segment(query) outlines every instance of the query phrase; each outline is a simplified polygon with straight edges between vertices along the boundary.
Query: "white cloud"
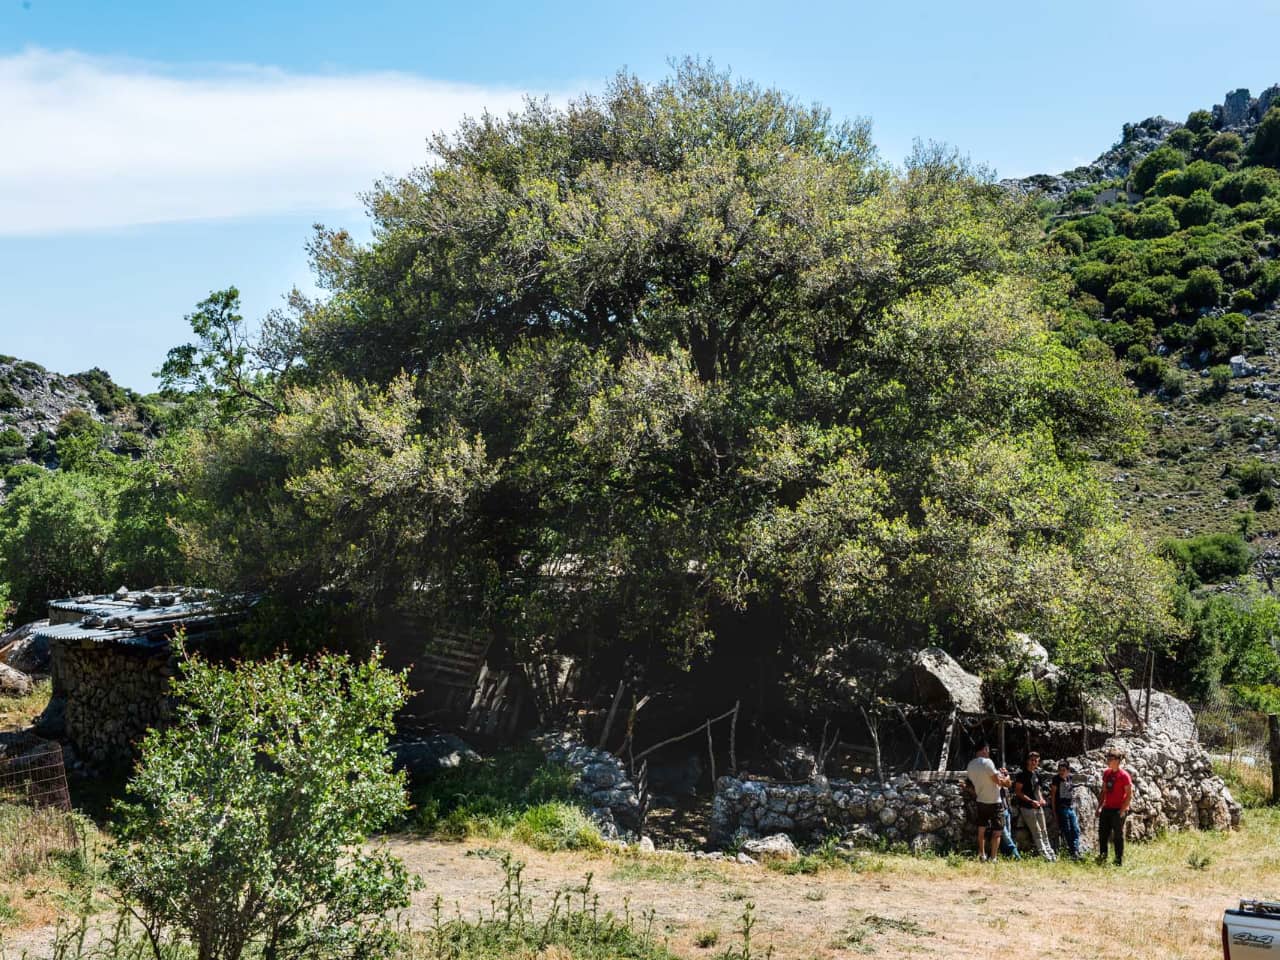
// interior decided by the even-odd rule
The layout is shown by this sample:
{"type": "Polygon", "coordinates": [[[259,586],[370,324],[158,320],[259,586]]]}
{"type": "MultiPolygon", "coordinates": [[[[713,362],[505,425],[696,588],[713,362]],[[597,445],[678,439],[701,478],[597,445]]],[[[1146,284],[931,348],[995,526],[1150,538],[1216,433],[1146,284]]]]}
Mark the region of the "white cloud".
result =
{"type": "Polygon", "coordinates": [[[0,125],[7,148],[0,150],[0,235],[30,235],[193,219],[349,210],[359,206],[357,195],[382,175],[403,173],[427,160],[426,139],[433,131],[452,129],[463,116],[519,108],[523,92],[453,85],[397,73],[306,75],[259,67],[223,66],[192,73],[134,61],[110,60],[69,53],[32,50],[0,59],[0,125]]]}

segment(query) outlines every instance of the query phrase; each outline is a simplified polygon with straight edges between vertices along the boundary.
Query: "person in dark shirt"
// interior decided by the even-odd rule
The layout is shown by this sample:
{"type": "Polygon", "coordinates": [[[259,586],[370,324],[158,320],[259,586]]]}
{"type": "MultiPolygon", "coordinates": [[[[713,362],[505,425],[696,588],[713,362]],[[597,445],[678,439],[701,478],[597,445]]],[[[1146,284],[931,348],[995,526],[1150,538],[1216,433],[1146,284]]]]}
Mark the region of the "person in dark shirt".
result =
{"type": "Polygon", "coordinates": [[[1075,804],[1075,794],[1078,786],[1073,779],[1070,765],[1065,760],[1058,763],[1058,772],[1050,783],[1050,804],[1056,819],[1061,837],[1072,859],[1079,859],[1081,855],[1079,822],[1075,804]]]}
{"type": "Polygon", "coordinates": [[[1027,755],[1023,769],[1015,780],[1013,785],[1020,815],[1032,838],[1033,845],[1047,862],[1056,860],[1056,855],[1049,841],[1044,812],[1044,808],[1048,806],[1048,801],[1045,797],[1040,783],[1038,771],[1041,756],[1036,752],[1032,752],[1027,755]]]}

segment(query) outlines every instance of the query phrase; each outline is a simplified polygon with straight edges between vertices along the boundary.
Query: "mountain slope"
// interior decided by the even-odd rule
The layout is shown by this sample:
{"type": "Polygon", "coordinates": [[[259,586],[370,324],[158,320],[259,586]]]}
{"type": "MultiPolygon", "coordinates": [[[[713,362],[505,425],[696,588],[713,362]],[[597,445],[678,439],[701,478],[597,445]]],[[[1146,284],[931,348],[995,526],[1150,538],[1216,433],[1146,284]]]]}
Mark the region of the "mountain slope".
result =
{"type": "Polygon", "coordinates": [[[1049,242],[1072,276],[1073,291],[1060,334],[1080,350],[1110,351],[1124,362],[1135,388],[1153,401],[1153,429],[1146,450],[1133,462],[1104,466],[1127,514],[1156,539],[1237,530],[1251,534],[1264,555],[1280,529],[1277,482],[1280,477],[1280,164],[1280,84],[1254,98],[1240,89],[1209,110],[1195,111],[1181,124],[1158,117],[1125,126],[1121,140],[1092,164],[1063,174],[1008,182],[1011,188],[1036,195],[1043,206],[1049,242]]]}

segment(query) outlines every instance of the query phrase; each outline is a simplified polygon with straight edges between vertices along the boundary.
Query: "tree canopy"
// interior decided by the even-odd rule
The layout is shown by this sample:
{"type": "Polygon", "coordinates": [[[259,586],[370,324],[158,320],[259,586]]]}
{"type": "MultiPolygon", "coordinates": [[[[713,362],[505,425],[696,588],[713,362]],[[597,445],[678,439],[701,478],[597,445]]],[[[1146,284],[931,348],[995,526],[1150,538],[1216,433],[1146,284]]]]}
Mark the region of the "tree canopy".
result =
{"type": "MultiPolygon", "coordinates": [[[[180,532],[190,556],[225,586],[273,590],[304,601],[343,599],[361,612],[403,603],[527,644],[611,641],[679,664],[733,638],[721,613],[758,614],[777,628],[776,652],[854,672],[869,650],[903,651],[934,642],[971,655],[987,654],[1012,630],[1034,630],[1085,666],[1114,645],[1168,630],[1167,571],[1116,522],[1089,458],[1132,448],[1142,419],[1113,360],[1067,349],[1053,333],[1060,294],[1039,254],[1037,216],[958,155],[921,146],[900,170],[877,158],[866,123],[849,123],[693,61],[657,85],[620,74],[601,96],[472,120],[434,141],[431,163],[371,191],[372,243],[319,229],[311,254],[330,297],[302,307],[280,350],[298,361],[252,379],[252,395],[182,463],[195,509],[180,532]]],[[[217,330],[238,320],[233,295],[207,301],[200,344],[175,353],[168,369],[234,395],[247,354],[217,330]]]]}

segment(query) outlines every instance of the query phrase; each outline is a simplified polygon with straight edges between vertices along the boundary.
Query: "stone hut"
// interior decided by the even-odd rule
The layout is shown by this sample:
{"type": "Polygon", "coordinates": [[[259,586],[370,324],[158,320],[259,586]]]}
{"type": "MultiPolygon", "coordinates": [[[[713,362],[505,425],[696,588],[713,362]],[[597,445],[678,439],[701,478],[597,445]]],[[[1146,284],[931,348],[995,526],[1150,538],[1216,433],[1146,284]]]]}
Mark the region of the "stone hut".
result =
{"type": "Polygon", "coordinates": [[[181,587],[160,587],[134,592],[123,587],[114,594],[65,598],[48,603],[48,624],[35,627],[35,634],[50,645],[52,700],[37,726],[42,732],[59,736],[68,742],[81,760],[97,767],[129,763],[143,734],[168,716],[168,683],[175,670],[170,642],[180,629],[196,644],[206,646],[240,616],[216,593],[181,587]]]}

